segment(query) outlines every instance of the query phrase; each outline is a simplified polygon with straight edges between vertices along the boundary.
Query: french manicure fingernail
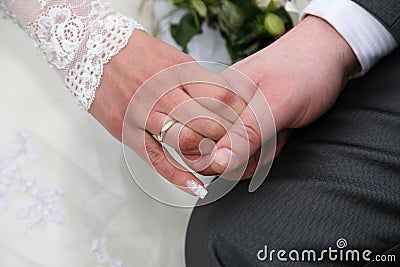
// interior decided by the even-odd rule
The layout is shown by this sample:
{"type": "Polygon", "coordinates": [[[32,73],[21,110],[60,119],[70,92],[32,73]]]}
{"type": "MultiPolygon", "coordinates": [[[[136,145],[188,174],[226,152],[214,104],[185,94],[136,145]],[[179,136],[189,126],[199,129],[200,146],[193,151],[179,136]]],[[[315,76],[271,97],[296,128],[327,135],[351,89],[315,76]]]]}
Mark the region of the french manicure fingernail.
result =
{"type": "Polygon", "coordinates": [[[191,180],[186,182],[186,185],[188,189],[201,199],[204,199],[205,197],[208,193],[207,189],[203,186],[197,182],[193,180],[191,180]]]}
{"type": "Polygon", "coordinates": [[[221,166],[226,168],[230,163],[230,167],[235,168],[237,164],[238,161],[237,158],[233,152],[229,149],[225,148],[222,148],[217,150],[215,158],[215,162],[216,162],[221,166]]]}

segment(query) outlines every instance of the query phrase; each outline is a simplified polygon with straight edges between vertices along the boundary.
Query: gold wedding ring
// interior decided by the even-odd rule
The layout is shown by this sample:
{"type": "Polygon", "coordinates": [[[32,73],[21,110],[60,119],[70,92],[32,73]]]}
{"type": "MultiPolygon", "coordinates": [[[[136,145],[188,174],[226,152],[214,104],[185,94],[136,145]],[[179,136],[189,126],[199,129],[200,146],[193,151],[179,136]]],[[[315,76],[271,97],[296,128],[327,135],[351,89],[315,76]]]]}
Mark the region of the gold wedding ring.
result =
{"type": "Polygon", "coordinates": [[[156,137],[156,138],[160,143],[163,142],[163,139],[166,133],[177,121],[175,119],[171,119],[170,121],[165,124],[162,128],[160,132],[156,137]]]}

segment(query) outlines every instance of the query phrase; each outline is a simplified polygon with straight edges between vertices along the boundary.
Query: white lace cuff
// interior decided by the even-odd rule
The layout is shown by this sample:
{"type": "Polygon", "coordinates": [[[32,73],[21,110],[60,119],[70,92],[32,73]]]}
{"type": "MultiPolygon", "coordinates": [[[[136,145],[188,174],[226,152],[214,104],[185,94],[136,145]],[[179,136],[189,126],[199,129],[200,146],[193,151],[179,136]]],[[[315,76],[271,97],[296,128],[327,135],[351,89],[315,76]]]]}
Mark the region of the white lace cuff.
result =
{"type": "Polygon", "coordinates": [[[83,1],[72,0],[68,1],[52,0],[0,0],[0,8],[6,17],[10,18],[20,25],[35,41],[36,45],[44,55],[51,66],[55,68],[64,80],[67,87],[76,98],[80,107],[88,111],[94,100],[96,90],[100,84],[104,65],[109,62],[112,57],[125,47],[132,33],[135,28],[144,30],[144,28],[134,20],[113,10],[110,5],[101,0],[83,1]]]}

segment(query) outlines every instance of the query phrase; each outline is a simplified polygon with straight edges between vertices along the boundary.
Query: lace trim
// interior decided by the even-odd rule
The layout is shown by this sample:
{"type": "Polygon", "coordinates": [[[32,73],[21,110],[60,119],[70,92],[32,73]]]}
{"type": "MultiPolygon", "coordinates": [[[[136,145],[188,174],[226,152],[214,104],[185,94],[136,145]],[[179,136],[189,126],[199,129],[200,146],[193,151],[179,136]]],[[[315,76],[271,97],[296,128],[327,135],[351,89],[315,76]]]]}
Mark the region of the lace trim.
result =
{"type": "Polygon", "coordinates": [[[63,69],[67,67],[67,65],[71,63],[74,58],[77,51],[81,45],[85,36],[85,24],[83,20],[75,15],[71,7],[65,5],[63,6],[54,6],[42,13],[35,23],[28,25],[30,31],[36,40],[36,44],[45,55],[49,63],[59,69],[63,69]]]}
{"type": "MultiPolygon", "coordinates": [[[[64,81],[66,86],[78,101],[78,105],[83,109],[88,111],[95,98],[95,93],[100,84],[104,65],[109,62],[112,57],[125,47],[132,33],[135,28],[143,29],[143,27],[134,20],[113,11],[110,5],[99,0],[94,0],[90,2],[90,10],[86,16],[78,15],[86,1],[75,6],[67,5],[53,6],[39,16],[36,22],[29,26],[36,37],[38,47],[42,50],[51,64],[59,69],[65,69],[69,70],[64,73],[64,81]]],[[[46,2],[42,1],[41,6],[45,8],[46,2]]]]}
{"type": "Polygon", "coordinates": [[[104,21],[92,21],[89,26],[90,32],[88,41],[86,43],[87,52],[80,62],[77,62],[73,68],[69,71],[65,78],[65,83],[67,87],[78,100],[80,107],[88,111],[95,98],[95,93],[101,81],[104,65],[109,62],[111,58],[117,54],[126,46],[133,31],[136,28],[144,30],[144,28],[134,20],[117,13],[117,14],[108,16],[104,21]]]}
{"type": "Polygon", "coordinates": [[[95,93],[99,85],[103,72],[103,66],[115,55],[125,47],[135,28],[145,30],[142,26],[132,19],[114,11],[109,4],[99,0],[84,1],[72,0],[67,1],[53,0],[32,0],[28,1],[0,0],[0,9],[5,17],[9,18],[19,24],[35,40],[35,44],[46,58],[49,64],[56,69],[63,79],[67,88],[76,98],[80,107],[88,111],[95,98],[95,93]]]}

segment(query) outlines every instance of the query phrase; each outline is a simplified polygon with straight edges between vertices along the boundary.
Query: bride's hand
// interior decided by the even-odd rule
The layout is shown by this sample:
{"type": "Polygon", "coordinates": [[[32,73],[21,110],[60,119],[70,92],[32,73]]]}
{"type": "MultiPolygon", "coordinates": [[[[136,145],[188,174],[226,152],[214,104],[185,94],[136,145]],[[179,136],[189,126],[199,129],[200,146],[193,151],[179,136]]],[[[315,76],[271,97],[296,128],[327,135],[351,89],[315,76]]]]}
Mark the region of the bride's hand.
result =
{"type": "Polygon", "coordinates": [[[177,121],[165,135],[164,141],[185,154],[199,154],[199,143],[206,137],[216,141],[224,135],[225,131],[236,119],[235,115],[241,113],[245,106],[244,102],[223,86],[229,86],[222,78],[205,70],[187,55],[139,30],[135,30],[127,46],[104,67],[104,72],[100,86],[96,92],[96,97],[89,111],[114,137],[128,145],[164,177],[174,184],[186,191],[192,193],[189,185],[197,184],[202,185],[201,181],[196,178],[190,173],[182,170],[167,158],[159,142],[152,137],[159,134],[163,126],[172,118],[177,121]],[[185,64],[179,67],[171,68],[149,80],[155,74],[177,64],[185,64]],[[185,85],[185,82],[205,81],[216,84],[193,83],[185,85]],[[193,98],[203,97],[203,101],[193,101],[193,98]],[[228,105],[235,112],[230,112],[224,104],[228,105]],[[124,136],[121,135],[124,123],[124,136]]]}
{"type": "MultiPolygon", "coordinates": [[[[287,130],[302,127],[316,119],[329,109],[335,101],[350,75],[357,70],[358,62],[349,45],[335,30],[330,24],[320,18],[308,16],[297,26],[274,43],[266,48],[234,65],[233,68],[238,69],[254,81],[269,104],[274,118],[278,137],[278,147],[282,148],[285,138],[280,141],[281,134],[287,134],[287,130]]],[[[220,173],[226,170],[234,170],[248,161],[248,156],[241,152],[250,146],[250,155],[256,155],[264,141],[265,143],[271,135],[267,133],[262,134],[260,126],[252,111],[255,111],[257,116],[262,116],[267,110],[262,104],[259,97],[254,97],[240,116],[243,124],[237,122],[217,144],[217,150],[215,161],[212,166],[213,170],[220,173]],[[235,140],[234,149],[229,142],[229,137],[235,140]]],[[[254,170],[257,161],[250,161],[247,169],[254,170]]],[[[269,158],[261,160],[264,162],[272,160],[273,154],[269,158]]]]}

